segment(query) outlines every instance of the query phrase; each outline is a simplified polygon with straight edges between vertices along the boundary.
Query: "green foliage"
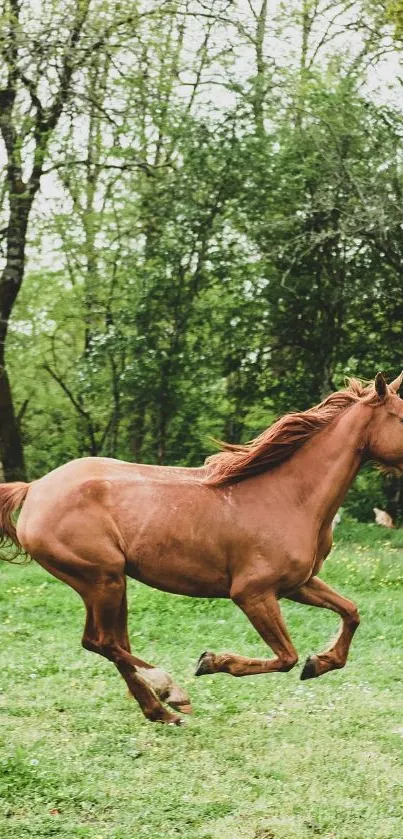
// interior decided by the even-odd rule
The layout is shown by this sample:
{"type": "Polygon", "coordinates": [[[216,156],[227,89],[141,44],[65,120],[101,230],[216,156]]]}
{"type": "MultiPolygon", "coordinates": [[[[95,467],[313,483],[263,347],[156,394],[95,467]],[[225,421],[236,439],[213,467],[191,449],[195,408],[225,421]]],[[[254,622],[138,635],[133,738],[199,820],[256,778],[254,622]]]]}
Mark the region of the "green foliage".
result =
{"type": "MultiPolygon", "coordinates": [[[[310,407],[352,374],[372,378],[379,368],[394,377],[401,368],[401,335],[403,237],[400,211],[403,182],[401,152],[402,114],[399,104],[389,104],[372,95],[367,62],[376,63],[387,28],[377,3],[357,3],[357,28],[363,41],[360,53],[342,39],[351,30],[350,3],[340,3],[336,30],[318,3],[291,4],[270,20],[264,4],[248,18],[235,2],[192,3],[186,16],[181,3],[120,4],[115,9],[100,2],[86,18],[63,115],[51,138],[42,138],[47,157],[42,196],[32,212],[26,276],[12,314],[7,344],[7,359],[30,478],[37,476],[71,458],[91,454],[154,462],[199,464],[211,449],[210,436],[236,441],[251,439],[283,412],[310,407]],[[298,27],[302,53],[274,66],[268,56],[269,35],[285,47],[298,27]],[[250,73],[241,72],[233,47],[234,36],[250,59],[250,73]]],[[[37,98],[52,87],[52,66],[44,62],[41,46],[49,34],[51,47],[61,61],[59,33],[74,25],[74,2],[50,24],[54,3],[46,0],[36,41],[28,25],[34,8],[24,0],[18,39],[21,63],[29,45],[32,76],[18,75],[19,96],[14,115],[28,146],[24,152],[28,162],[34,129],[27,116],[40,113],[37,98]]],[[[381,477],[361,475],[346,504],[358,518],[371,518],[374,504],[391,507],[395,502],[381,477]]]]}
{"type": "Polygon", "coordinates": [[[343,506],[347,513],[351,515],[354,519],[362,522],[374,520],[373,508],[377,507],[384,510],[388,504],[388,498],[385,491],[385,481],[380,472],[370,467],[366,467],[357,477],[346,498],[343,506]]]}
{"type": "Polygon", "coordinates": [[[394,26],[394,33],[397,40],[400,41],[403,37],[403,5],[401,0],[392,0],[392,2],[386,3],[386,14],[387,20],[391,22],[394,26]]]}

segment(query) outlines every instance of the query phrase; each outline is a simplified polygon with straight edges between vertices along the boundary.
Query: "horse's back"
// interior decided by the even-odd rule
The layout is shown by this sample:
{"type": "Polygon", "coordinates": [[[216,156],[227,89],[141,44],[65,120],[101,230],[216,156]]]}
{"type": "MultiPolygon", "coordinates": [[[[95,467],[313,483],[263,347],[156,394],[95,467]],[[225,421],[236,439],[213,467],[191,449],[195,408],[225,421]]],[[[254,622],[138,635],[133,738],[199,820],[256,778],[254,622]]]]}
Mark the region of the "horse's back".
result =
{"type": "Polygon", "coordinates": [[[88,457],[71,461],[31,483],[18,522],[17,531],[19,540],[25,549],[33,555],[39,550],[52,550],[56,541],[82,544],[86,534],[92,539],[95,531],[113,539],[116,543],[121,544],[120,525],[124,526],[125,518],[135,519],[140,512],[139,505],[143,504],[144,513],[152,498],[160,496],[163,489],[169,492],[171,487],[200,483],[198,477],[202,470],[134,464],[113,459],[88,457]]]}
{"type": "MultiPolygon", "coordinates": [[[[170,591],[199,596],[228,596],[229,587],[227,563],[228,547],[226,534],[233,533],[233,529],[223,527],[224,519],[232,512],[231,507],[217,499],[217,491],[205,486],[202,481],[203,471],[182,468],[137,465],[101,458],[89,458],[71,462],[31,484],[18,523],[18,537],[26,551],[46,567],[50,567],[49,557],[57,559],[59,568],[61,556],[68,562],[116,566],[116,561],[123,561],[127,574],[149,585],[170,591]]],[[[219,497],[223,502],[223,492],[218,492],[219,497]]]]}

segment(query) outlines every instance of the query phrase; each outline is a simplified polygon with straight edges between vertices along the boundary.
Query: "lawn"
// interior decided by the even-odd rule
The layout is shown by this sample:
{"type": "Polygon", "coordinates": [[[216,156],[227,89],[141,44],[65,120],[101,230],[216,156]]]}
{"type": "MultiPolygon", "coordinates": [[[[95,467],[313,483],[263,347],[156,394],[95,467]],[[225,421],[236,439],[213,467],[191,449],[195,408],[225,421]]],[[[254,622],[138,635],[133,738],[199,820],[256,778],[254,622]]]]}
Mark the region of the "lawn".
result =
{"type": "Polygon", "coordinates": [[[32,563],[24,568],[0,565],[0,838],[49,837],[95,839],[298,839],[318,836],[337,839],[399,839],[403,834],[403,532],[344,522],[336,531],[336,547],[327,562],[322,576],[358,603],[362,618],[346,668],[313,681],[299,682],[300,669],[308,653],[322,650],[338,626],[338,617],[325,611],[283,602],[283,611],[302,663],[289,673],[234,679],[224,674],[196,679],[193,675],[196,660],[203,649],[232,649],[243,654],[264,655],[264,646],[242,614],[231,603],[175,597],[129,583],[130,627],[133,650],[169,670],[190,693],[195,713],[182,728],[147,723],[112,664],[80,648],[84,606],[74,593],[32,563]]]}

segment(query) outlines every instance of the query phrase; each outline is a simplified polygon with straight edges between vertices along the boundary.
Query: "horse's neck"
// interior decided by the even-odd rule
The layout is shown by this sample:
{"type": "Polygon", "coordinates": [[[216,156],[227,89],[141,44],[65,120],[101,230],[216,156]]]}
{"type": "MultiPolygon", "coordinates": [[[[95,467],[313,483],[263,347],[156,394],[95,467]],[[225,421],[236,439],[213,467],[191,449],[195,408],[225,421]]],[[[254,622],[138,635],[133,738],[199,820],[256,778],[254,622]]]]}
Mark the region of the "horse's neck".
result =
{"type": "Polygon", "coordinates": [[[367,427],[371,417],[370,408],[358,403],[341,414],[339,419],[318,433],[284,464],[283,476],[292,477],[297,503],[321,522],[331,521],[342,502],[362,463],[367,427]]]}

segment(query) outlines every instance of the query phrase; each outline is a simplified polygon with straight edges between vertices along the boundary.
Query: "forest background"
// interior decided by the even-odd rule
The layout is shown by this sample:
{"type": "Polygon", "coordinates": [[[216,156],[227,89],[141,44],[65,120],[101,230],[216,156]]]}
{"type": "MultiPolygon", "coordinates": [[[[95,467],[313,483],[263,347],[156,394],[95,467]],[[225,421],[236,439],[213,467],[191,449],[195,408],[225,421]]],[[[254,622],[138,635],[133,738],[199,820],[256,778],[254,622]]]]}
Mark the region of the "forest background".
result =
{"type": "MultiPolygon", "coordinates": [[[[156,0],[109,2],[101,0],[2,0],[0,18],[0,117],[2,169],[0,187],[0,455],[5,479],[34,478],[70,459],[90,454],[155,463],[198,465],[213,448],[211,436],[239,442],[250,439],[286,411],[306,409],[343,384],[346,374],[372,378],[379,369],[394,378],[402,369],[403,263],[403,73],[403,3],[342,0],[156,0]]],[[[364,470],[351,491],[345,507],[357,518],[372,519],[372,506],[386,507],[395,518],[403,509],[401,480],[364,470]]]]}

